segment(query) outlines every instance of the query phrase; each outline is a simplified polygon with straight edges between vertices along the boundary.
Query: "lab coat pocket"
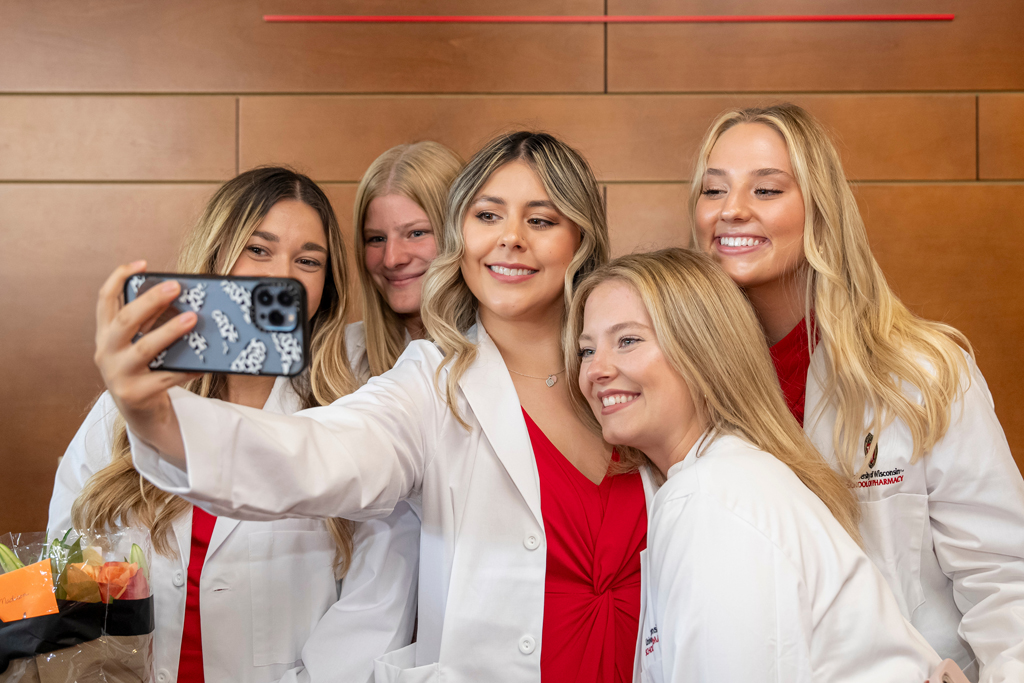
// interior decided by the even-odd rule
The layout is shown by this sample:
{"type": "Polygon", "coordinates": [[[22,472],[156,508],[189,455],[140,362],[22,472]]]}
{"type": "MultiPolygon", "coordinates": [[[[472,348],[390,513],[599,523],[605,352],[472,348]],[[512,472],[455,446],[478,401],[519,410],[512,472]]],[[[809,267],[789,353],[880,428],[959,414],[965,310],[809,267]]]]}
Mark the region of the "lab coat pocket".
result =
{"type": "Polygon", "coordinates": [[[415,667],[416,642],[405,647],[386,654],[374,660],[374,683],[428,683],[440,681],[439,663],[433,663],[415,667]]]}
{"type": "Polygon", "coordinates": [[[862,514],[861,527],[865,552],[874,563],[894,593],[901,612],[906,619],[910,620],[914,612],[925,600],[920,576],[922,543],[925,527],[929,520],[927,496],[922,494],[898,493],[879,500],[873,501],[862,501],[860,505],[862,514]]]}
{"type": "Polygon", "coordinates": [[[277,530],[249,534],[249,566],[251,586],[253,652],[254,666],[277,664],[290,664],[300,659],[302,648],[318,621],[337,599],[337,585],[333,570],[334,544],[327,531],[277,530]]]}

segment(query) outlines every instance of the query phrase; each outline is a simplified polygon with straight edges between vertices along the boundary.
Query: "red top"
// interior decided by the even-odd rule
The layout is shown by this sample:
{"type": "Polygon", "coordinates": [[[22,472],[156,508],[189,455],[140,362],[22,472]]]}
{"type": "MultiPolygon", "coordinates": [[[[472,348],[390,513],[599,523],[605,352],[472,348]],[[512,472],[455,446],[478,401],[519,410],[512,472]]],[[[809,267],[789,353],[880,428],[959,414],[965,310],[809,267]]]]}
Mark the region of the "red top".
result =
{"type": "Polygon", "coordinates": [[[547,546],[547,558],[541,658],[541,680],[550,683],[629,683],[632,679],[640,609],[640,551],[646,547],[647,515],[643,485],[639,473],[606,476],[599,486],[590,481],[558,451],[523,410],[538,468],[543,519],[547,546]]]}
{"type": "Polygon", "coordinates": [[[193,683],[204,683],[200,609],[200,579],[209,544],[216,521],[215,517],[197,507],[193,507],[190,557],[188,566],[186,603],[177,680],[193,683]]]}
{"type": "Polygon", "coordinates": [[[801,320],[785,337],[770,348],[770,352],[787,405],[802,427],[803,426],[807,377],[810,361],[810,353],[805,318],[801,320]]]}

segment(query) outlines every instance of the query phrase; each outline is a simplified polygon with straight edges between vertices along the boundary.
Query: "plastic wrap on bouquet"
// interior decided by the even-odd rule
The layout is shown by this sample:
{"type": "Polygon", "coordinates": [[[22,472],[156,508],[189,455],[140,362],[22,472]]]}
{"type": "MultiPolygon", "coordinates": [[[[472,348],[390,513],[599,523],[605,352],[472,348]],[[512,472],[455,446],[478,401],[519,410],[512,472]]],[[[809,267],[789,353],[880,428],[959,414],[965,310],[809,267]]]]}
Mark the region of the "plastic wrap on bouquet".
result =
{"type": "Polygon", "coordinates": [[[147,683],[153,680],[152,635],[155,625],[149,578],[151,544],[147,530],[128,528],[107,532],[69,531],[59,539],[47,539],[44,533],[0,535],[0,683],[147,683]]]}

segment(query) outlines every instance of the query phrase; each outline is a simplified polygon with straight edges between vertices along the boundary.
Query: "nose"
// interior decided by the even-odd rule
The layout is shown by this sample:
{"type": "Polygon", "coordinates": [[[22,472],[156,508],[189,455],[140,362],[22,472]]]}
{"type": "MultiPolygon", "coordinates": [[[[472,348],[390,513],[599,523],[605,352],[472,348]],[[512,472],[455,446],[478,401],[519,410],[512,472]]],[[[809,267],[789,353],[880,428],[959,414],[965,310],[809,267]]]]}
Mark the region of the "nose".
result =
{"type": "Polygon", "coordinates": [[[394,270],[407,264],[410,261],[408,252],[401,239],[388,239],[386,242],[383,263],[384,267],[390,270],[394,270]]]}
{"type": "Polygon", "coordinates": [[[525,245],[523,239],[523,231],[519,220],[512,219],[504,222],[499,239],[499,245],[508,249],[522,249],[525,245]]]}
{"type": "Polygon", "coordinates": [[[750,219],[750,211],[743,192],[729,192],[725,198],[721,213],[722,220],[729,222],[742,222],[750,219]]]}
{"type": "Polygon", "coordinates": [[[617,373],[614,365],[611,361],[610,354],[600,348],[596,348],[585,367],[586,378],[590,383],[599,385],[604,384],[614,379],[617,373]]]}

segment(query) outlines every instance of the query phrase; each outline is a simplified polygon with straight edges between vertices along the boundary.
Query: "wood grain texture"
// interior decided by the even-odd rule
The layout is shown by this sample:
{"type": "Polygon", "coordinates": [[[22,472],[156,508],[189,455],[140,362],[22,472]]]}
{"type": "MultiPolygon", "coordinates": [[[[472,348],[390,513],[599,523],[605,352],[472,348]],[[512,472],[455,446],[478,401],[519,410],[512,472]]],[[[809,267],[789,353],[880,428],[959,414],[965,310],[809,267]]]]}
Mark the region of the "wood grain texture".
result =
{"type": "Polygon", "coordinates": [[[5,343],[4,361],[0,362],[0,414],[0,469],[4,483],[3,504],[0,508],[0,530],[43,530],[57,458],[62,455],[103,384],[92,360],[94,349],[96,292],[111,270],[120,263],[147,257],[151,270],[172,270],[182,232],[195,220],[216,185],[0,184],[0,207],[6,243],[0,254],[0,292],[5,292],[0,323],[0,337],[5,343]]]}
{"type": "Polygon", "coordinates": [[[806,107],[836,133],[850,178],[878,180],[929,179],[966,179],[975,177],[975,101],[971,95],[805,95],[800,97],[664,95],[638,96],[559,96],[460,96],[432,97],[288,96],[242,97],[240,105],[240,162],[243,169],[266,163],[290,163],[318,178],[337,181],[358,181],[366,167],[384,150],[397,144],[429,138],[447,144],[467,158],[496,133],[523,128],[543,130],[556,134],[578,148],[591,162],[599,179],[607,181],[688,181],[698,144],[713,118],[728,107],[760,105],[789,100],[806,107]]]}
{"type": "MultiPolygon", "coordinates": [[[[1024,242],[1001,240],[1006,217],[1024,213],[1024,185],[964,183],[938,184],[859,185],[854,189],[868,228],[872,249],[895,292],[913,311],[927,318],[946,322],[965,332],[976,350],[977,358],[995,400],[996,409],[1020,468],[1024,469],[1024,404],[1018,399],[1024,382],[1024,361],[1020,353],[1020,339],[1024,337],[1024,300],[1018,293],[1020,263],[1024,261],[1024,242]],[[999,239],[1000,249],[990,248],[999,239]]],[[[608,185],[607,201],[614,255],[652,247],[686,246],[689,221],[685,215],[686,185],[646,185],[608,185]]]]}
{"type": "Polygon", "coordinates": [[[1017,93],[981,94],[978,99],[979,179],[1024,179],[1024,94],[1017,93]]]}
{"type": "Polygon", "coordinates": [[[1014,48],[1024,42],[1020,0],[986,0],[980,3],[951,0],[829,0],[781,0],[768,5],[757,0],[608,0],[609,14],[739,14],[956,13],[955,21],[935,23],[733,24],[669,25],[613,25],[608,28],[608,84],[610,92],[859,91],[898,90],[987,90],[1024,88],[1024,51],[1014,48]]]}
{"type": "Polygon", "coordinates": [[[235,97],[198,97],[0,96],[0,180],[214,180],[231,178],[235,173],[235,97]]]}
{"type": "MultiPolygon", "coordinates": [[[[604,32],[600,25],[395,25],[269,24],[262,21],[263,14],[474,14],[483,10],[474,0],[438,0],[428,4],[411,0],[238,0],[153,2],[142,0],[112,3],[95,0],[5,0],[0,31],[0,92],[601,92],[604,86],[604,32]]],[[[602,14],[603,0],[494,0],[484,10],[494,14],[602,14]]]]}

